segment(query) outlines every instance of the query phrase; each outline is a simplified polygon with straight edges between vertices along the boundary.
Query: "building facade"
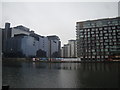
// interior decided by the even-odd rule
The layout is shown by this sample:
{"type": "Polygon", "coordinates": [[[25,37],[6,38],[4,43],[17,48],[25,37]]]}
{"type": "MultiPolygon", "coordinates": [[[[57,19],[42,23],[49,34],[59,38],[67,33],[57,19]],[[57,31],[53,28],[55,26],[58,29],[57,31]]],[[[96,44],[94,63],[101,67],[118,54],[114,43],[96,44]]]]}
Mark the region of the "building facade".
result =
{"type": "Polygon", "coordinates": [[[12,33],[11,29],[13,28],[10,28],[10,23],[5,23],[5,28],[3,30],[1,27],[2,31],[2,51],[4,52],[6,48],[5,49],[5,44],[7,40],[7,39],[11,38],[11,31],[12,33]]]}
{"type": "Polygon", "coordinates": [[[77,33],[76,32],[77,38],[77,54],[79,58],[80,56],[81,60],[88,61],[103,61],[108,60],[119,59],[120,57],[120,17],[115,17],[117,18],[109,18],[105,19],[91,20],[87,21],[79,22],[76,23],[76,27],[77,33]]]}
{"type": "Polygon", "coordinates": [[[60,53],[61,43],[59,37],[55,35],[51,36],[47,36],[48,40],[48,49],[49,53],[48,51],[48,57],[51,58],[60,57],[61,56],[60,53]]]}
{"type": "Polygon", "coordinates": [[[61,57],[69,58],[73,58],[77,57],[77,53],[76,40],[70,40],[69,39],[68,44],[64,44],[64,45],[61,49],[61,57]]]}
{"type": "Polygon", "coordinates": [[[20,26],[15,27],[11,28],[10,27],[10,23],[6,23],[5,25],[5,29],[2,29],[3,34],[2,37],[3,37],[2,40],[4,49],[2,50],[4,58],[5,57],[60,57],[60,49],[61,45],[60,40],[58,36],[47,36],[47,37],[39,35],[35,33],[33,32],[35,31],[30,31],[30,29],[20,25],[20,26]]]}
{"type": "Polygon", "coordinates": [[[69,52],[68,57],[77,57],[77,53],[76,55],[77,49],[76,44],[76,40],[69,40],[68,43],[69,47],[68,45],[68,54],[69,52]]]}
{"type": "Polygon", "coordinates": [[[69,57],[68,50],[69,45],[68,44],[64,44],[64,45],[61,49],[61,57],[66,58],[68,58],[69,57]]]}
{"type": "Polygon", "coordinates": [[[23,34],[30,35],[32,33],[29,28],[25,27],[21,25],[19,26],[13,27],[11,30],[11,37],[15,37],[13,36],[19,34],[23,34]]]}

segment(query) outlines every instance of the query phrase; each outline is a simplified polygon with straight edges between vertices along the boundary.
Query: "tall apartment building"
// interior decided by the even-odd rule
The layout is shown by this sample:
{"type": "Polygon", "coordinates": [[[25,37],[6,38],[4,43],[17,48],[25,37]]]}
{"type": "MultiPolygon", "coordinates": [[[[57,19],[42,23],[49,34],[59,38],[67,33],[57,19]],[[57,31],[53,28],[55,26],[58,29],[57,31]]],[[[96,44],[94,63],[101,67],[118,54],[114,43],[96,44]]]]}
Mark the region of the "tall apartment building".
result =
{"type": "Polygon", "coordinates": [[[94,60],[95,61],[102,61],[107,60],[120,59],[120,17],[115,17],[117,18],[109,18],[103,19],[93,20],[78,22],[76,24],[76,28],[77,32],[76,30],[77,40],[77,53],[78,57],[82,58],[81,59],[81,60],[88,61],[94,60]]]}

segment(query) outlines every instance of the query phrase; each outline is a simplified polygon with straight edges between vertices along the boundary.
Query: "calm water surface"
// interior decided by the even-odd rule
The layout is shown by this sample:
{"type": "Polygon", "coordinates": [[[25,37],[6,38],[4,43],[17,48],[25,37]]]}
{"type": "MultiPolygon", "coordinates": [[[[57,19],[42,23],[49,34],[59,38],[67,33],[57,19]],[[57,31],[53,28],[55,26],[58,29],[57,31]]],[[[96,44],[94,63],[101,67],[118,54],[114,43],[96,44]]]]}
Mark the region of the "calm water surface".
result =
{"type": "Polygon", "coordinates": [[[31,62],[15,61],[17,62],[10,61],[6,61],[4,62],[3,63],[3,69],[2,73],[3,79],[3,85],[6,84],[10,85],[11,88],[120,88],[120,63],[47,63],[35,62],[31,62]]]}

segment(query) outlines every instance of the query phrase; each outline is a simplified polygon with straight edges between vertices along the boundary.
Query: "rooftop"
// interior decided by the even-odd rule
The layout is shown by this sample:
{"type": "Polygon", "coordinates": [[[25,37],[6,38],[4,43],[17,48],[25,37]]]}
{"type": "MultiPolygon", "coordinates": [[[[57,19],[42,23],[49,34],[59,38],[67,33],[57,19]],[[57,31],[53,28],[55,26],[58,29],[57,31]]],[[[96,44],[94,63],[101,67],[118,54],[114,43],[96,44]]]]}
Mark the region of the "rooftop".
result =
{"type": "Polygon", "coordinates": [[[90,22],[93,21],[91,22],[96,21],[101,21],[114,19],[119,19],[120,21],[120,17],[117,17],[113,18],[108,18],[98,19],[92,20],[80,21],[76,23],[88,22],[90,22]]]}

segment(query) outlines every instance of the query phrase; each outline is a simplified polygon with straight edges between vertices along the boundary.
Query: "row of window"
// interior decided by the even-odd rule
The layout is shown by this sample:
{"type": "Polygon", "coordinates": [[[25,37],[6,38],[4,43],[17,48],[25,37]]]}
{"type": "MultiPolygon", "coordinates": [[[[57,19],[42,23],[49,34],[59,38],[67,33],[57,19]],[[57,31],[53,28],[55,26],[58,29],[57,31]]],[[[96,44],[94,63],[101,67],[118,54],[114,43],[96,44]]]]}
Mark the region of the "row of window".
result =
{"type": "Polygon", "coordinates": [[[93,34],[106,33],[113,33],[111,32],[115,33],[120,32],[120,30],[105,30],[101,31],[90,31],[84,32],[86,31],[81,31],[78,33],[87,34],[93,34]]]}
{"type": "MultiPolygon", "coordinates": [[[[90,27],[92,28],[88,28],[80,29],[82,28],[79,29],[81,33],[82,32],[86,32],[93,31],[97,31],[110,30],[120,29],[120,26],[109,26],[105,27],[100,27],[98,28],[99,27],[95,28],[90,27]]],[[[78,28],[77,29],[78,31],[78,28]]]]}
{"type": "Polygon", "coordinates": [[[119,36],[120,36],[120,32],[116,33],[117,32],[112,32],[108,33],[95,33],[97,34],[93,33],[92,34],[88,33],[87,34],[85,33],[78,33],[80,34],[76,36],[83,37],[96,37],[103,36],[101,37],[106,36],[116,36],[114,35],[119,36]]]}
{"type": "Polygon", "coordinates": [[[93,46],[98,45],[114,45],[112,44],[116,45],[119,44],[115,41],[116,42],[106,42],[108,41],[102,42],[97,42],[99,41],[95,42],[80,42],[80,47],[81,45],[85,46],[89,45],[90,46],[95,45],[93,46]]]}
{"type": "Polygon", "coordinates": [[[108,58],[110,56],[105,55],[107,56],[101,55],[102,56],[98,55],[93,55],[89,56],[81,56],[81,58],[108,58]]]}

